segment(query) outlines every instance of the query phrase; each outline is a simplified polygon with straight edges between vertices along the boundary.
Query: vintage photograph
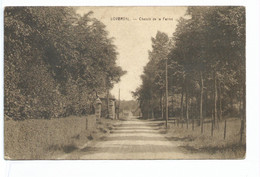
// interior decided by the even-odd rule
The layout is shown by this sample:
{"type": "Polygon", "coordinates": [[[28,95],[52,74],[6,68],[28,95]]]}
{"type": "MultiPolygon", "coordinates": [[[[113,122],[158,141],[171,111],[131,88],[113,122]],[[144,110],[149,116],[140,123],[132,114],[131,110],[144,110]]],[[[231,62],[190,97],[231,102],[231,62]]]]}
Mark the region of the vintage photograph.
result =
{"type": "Polygon", "coordinates": [[[246,155],[246,61],[245,6],[201,6],[109,7],[73,6],[69,7],[47,6],[10,6],[4,8],[4,159],[9,160],[152,160],[201,159],[245,159],[246,155]]]}

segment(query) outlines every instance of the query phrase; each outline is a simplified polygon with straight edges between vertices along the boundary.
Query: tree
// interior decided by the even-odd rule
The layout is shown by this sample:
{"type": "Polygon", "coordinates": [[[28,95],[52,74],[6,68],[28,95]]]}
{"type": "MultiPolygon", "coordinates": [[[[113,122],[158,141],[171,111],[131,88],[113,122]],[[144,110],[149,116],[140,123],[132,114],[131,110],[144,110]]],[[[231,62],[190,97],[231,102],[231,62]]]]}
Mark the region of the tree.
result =
{"type": "MultiPolygon", "coordinates": [[[[226,109],[229,107],[222,104],[228,104],[229,100],[236,98],[237,93],[246,93],[239,88],[243,88],[245,84],[245,80],[238,78],[245,78],[244,72],[245,72],[245,21],[245,12],[243,7],[189,7],[187,11],[187,18],[181,18],[180,20],[173,38],[175,45],[171,51],[170,60],[175,61],[183,68],[183,73],[179,74],[186,80],[184,85],[187,87],[192,88],[193,83],[200,83],[200,115],[201,123],[203,123],[203,115],[208,116],[210,112],[207,105],[202,103],[208,99],[208,94],[212,95],[215,121],[217,120],[217,117],[222,117],[222,107],[226,109]]],[[[231,110],[224,110],[224,112],[231,112],[231,110]]],[[[178,84],[181,88],[181,83],[178,84]]]]}
{"type": "Polygon", "coordinates": [[[41,117],[45,118],[67,116],[72,114],[76,115],[89,114],[92,112],[92,105],[95,98],[94,91],[103,92],[108,88],[112,88],[114,83],[119,82],[120,78],[125,72],[116,63],[117,55],[116,48],[113,44],[113,39],[108,38],[107,32],[104,24],[94,18],[91,18],[92,11],[82,17],[76,14],[74,8],[62,7],[7,7],[4,12],[5,18],[5,32],[4,36],[5,48],[5,115],[14,119],[35,118],[41,117]]]}
{"type": "Polygon", "coordinates": [[[143,83],[140,88],[138,88],[134,94],[138,99],[140,103],[140,107],[142,111],[144,117],[150,117],[159,116],[158,114],[159,110],[161,113],[161,117],[163,117],[164,107],[163,99],[165,92],[165,62],[168,56],[170,46],[170,42],[168,36],[164,33],[158,31],[155,38],[152,38],[152,51],[149,51],[149,61],[144,69],[144,73],[141,77],[143,83]],[[158,103],[160,103],[160,108],[158,107],[158,103]]]}

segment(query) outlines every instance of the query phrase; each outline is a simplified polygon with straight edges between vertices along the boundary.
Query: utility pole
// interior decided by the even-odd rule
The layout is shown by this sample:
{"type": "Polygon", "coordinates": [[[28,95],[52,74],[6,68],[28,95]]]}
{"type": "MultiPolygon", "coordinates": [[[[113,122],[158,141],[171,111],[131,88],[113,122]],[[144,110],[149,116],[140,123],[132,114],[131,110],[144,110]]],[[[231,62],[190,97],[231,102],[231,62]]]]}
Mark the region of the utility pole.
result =
{"type": "Polygon", "coordinates": [[[166,99],[166,130],[168,127],[168,60],[166,57],[166,79],[165,77],[166,81],[166,95],[165,93],[166,99]]]}

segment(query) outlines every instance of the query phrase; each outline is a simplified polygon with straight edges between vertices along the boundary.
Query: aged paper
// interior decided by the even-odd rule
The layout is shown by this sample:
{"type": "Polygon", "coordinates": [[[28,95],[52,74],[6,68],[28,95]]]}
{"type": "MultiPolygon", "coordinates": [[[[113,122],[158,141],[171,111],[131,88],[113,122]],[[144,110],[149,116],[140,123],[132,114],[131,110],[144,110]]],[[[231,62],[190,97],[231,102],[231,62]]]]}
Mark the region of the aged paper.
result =
{"type": "Polygon", "coordinates": [[[223,159],[244,159],[246,152],[246,103],[245,60],[245,7],[237,6],[120,7],[31,7],[5,7],[4,16],[4,119],[4,135],[5,159],[20,160],[57,159],[80,160],[130,160],[223,159]]]}

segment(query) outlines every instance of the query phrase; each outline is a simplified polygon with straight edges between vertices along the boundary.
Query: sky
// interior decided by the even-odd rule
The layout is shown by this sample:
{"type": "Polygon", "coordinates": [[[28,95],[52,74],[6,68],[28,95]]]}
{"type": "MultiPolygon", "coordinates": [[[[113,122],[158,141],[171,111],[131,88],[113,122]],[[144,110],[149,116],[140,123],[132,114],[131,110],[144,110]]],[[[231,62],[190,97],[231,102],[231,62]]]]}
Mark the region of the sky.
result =
{"type": "Polygon", "coordinates": [[[115,38],[114,43],[117,47],[117,52],[119,53],[117,61],[117,65],[121,66],[123,70],[127,71],[127,74],[121,77],[121,81],[115,85],[111,92],[111,94],[118,98],[120,87],[120,100],[133,100],[131,92],[136,90],[142,83],[140,76],[142,75],[144,66],[148,63],[148,50],[151,50],[151,38],[156,36],[157,31],[165,32],[170,38],[175,30],[179,18],[185,15],[186,7],[77,7],[76,12],[82,16],[90,11],[94,11],[92,17],[96,18],[105,24],[110,37],[115,38]],[[118,17],[123,17],[129,20],[113,20],[118,17]]]}

